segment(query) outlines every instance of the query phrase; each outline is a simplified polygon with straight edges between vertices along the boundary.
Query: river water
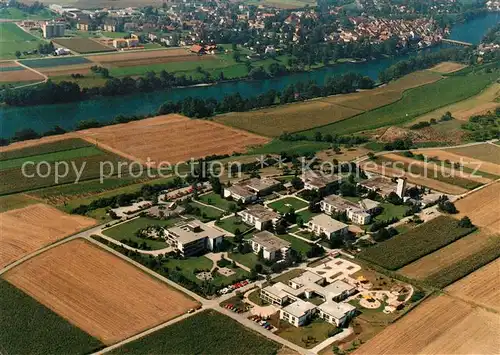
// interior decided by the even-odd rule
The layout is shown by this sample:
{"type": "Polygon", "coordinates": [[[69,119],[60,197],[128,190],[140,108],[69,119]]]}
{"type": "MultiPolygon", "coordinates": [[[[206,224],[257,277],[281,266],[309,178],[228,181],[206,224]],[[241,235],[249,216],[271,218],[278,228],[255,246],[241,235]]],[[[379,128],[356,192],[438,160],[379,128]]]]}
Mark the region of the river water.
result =
{"type": "MultiPolygon", "coordinates": [[[[378,73],[398,61],[406,59],[408,55],[391,58],[387,58],[361,63],[346,63],[320,69],[315,71],[293,74],[274,79],[255,81],[242,81],[221,83],[216,85],[173,89],[162,91],[125,96],[101,98],[74,103],[25,107],[5,107],[0,110],[0,136],[4,138],[10,137],[17,131],[24,128],[31,128],[39,132],[47,131],[57,125],[69,130],[74,128],[80,120],[94,119],[100,122],[108,122],[118,115],[131,115],[148,114],[157,110],[161,104],[167,101],[176,101],[189,96],[204,98],[212,97],[221,98],[228,94],[239,92],[244,97],[251,97],[272,89],[281,90],[290,84],[312,80],[322,85],[327,77],[352,71],[377,79],[378,73]]],[[[477,44],[488,29],[500,22],[500,13],[490,13],[463,24],[459,24],[454,27],[449,38],[477,44]]],[[[426,51],[440,51],[441,45],[426,51]]]]}

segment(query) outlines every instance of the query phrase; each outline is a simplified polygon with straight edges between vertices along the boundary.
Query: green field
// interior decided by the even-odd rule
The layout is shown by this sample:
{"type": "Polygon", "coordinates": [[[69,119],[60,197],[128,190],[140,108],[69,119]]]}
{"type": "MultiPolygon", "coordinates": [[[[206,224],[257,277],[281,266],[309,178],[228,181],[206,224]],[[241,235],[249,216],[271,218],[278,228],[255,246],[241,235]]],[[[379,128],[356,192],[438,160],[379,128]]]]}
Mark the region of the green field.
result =
{"type": "Polygon", "coordinates": [[[83,64],[90,63],[90,62],[87,58],[79,56],[68,56],[66,57],[45,59],[35,59],[25,60],[19,61],[23,64],[29,67],[34,68],[44,68],[62,66],[83,64]]]}
{"type": "Polygon", "coordinates": [[[8,22],[0,23],[0,59],[12,59],[16,58],[15,53],[17,51],[23,52],[24,51],[30,51],[38,48],[38,45],[43,42],[30,34],[24,31],[15,24],[8,22]]]}
{"type": "Polygon", "coordinates": [[[157,226],[170,227],[181,220],[177,219],[173,219],[161,220],[145,217],[140,217],[103,231],[103,234],[119,241],[123,239],[129,239],[140,244],[144,242],[153,250],[163,249],[168,247],[168,244],[162,239],[155,240],[139,238],[135,234],[138,230],[143,229],[149,226],[157,226]]]}
{"type": "Polygon", "coordinates": [[[461,238],[475,230],[475,228],[463,228],[458,225],[458,220],[447,216],[439,216],[434,219],[408,231],[408,232],[398,235],[388,240],[367,248],[360,253],[359,257],[368,261],[372,262],[390,270],[396,270],[461,238]]]}
{"type": "Polygon", "coordinates": [[[213,192],[207,194],[199,196],[198,200],[203,203],[220,208],[221,209],[228,211],[232,208],[236,208],[236,203],[234,202],[229,201],[225,199],[219,195],[213,192]]]}
{"type": "Polygon", "coordinates": [[[22,194],[16,194],[14,195],[0,196],[0,212],[4,212],[9,210],[22,208],[31,204],[39,203],[39,201],[22,194]]]}
{"type": "Polygon", "coordinates": [[[303,141],[284,141],[275,139],[268,143],[268,144],[249,150],[249,154],[283,154],[281,153],[292,154],[302,156],[315,153],[319,151],[327,149],[331,147],[330,143],[323,142],[303,141]]]}
{"type": "Polygon", "coordinates": [[[308,203],[294,197],[286,197],[277,201],[267,204],[267,207],[278,212],[282,214],[286,213],[292,208],[296,211],[303,208],[308,207],[308,203]]]}
{"type": "Polygon", "coordinates": [[[239,263],[248,267],[249,268],[253,268],[258,262],[258,256],[252,252],[250,252],[245,254],[237,253],[229,253],[228,257],[233,260],[239,263]]]}
{"type": "Polygon", "coordinates": [[[282,346],[244,327],[234,320],[215,311],[209,310],[195,315],[187,319],[153,333],[145,337],[125,345],[111,352],[110,354],[195,354],[216,355],[237,353],[243,355],[268,355],[275,354],[282,346]]]}
{"type": "Polygon", "coordinates": [[[80,148],[93,146],[92,144],[84,140],[75,138],[73,139],[68,139],[50,143],[46,143],[34,146],[3,152],[0,153],[0,161],[19,158],[51,153],[80,148]]]}
{"type": "Polygon", "coordinates": [[[105,346],[102,343],[73,325],[4,280],[0,279],[0,348],[2,354],[83,354],[92,353],[105,346]]]}
{"type": "Polygon", "coordinates": [[[195,208],[200,210],[200,214],[198,215],[199,214],[194,215],[203,222],[206,222],[220,218],[220,217],[225,213],[217,209],[207,206],[205,206],[195,202],[191,202],[190,205],[195,208]]]}
{"type": "Polygon", "coordinates": [[[17,20],[39,20],[50,19],[54,18],[54,14],[47,9],[45,9],[31,13],[26,12],[14,7],[4,8],[0,9],[0,19],[17,20]]]}
{"type": "Polygon", "coordinates": [[[233,234],[234,234],[237,229],[241,232],[239,233],[244,233],[252,228],[252,227],[246,224],[242,221],[240,217],[230,216],[232,217],[225,218],[216,223],[217,226],[233,234]]]}
{"type": "Polygon", "coordinates": [[[300,239],[288,234],[280,235],[277,234],[276,236],[291,243],[291,248],[301,253],[305,256],[308,251],[311,250],[311,244],[308,243],[300,239]]]}
{"type": "MultiPolygon", "coordinates": [[[[429,84],[405,91],[401,99],[393,103],[361,114],[356,116],[321,127],[321,134],[337,134],[341,135],[379,128],[384,126],[397,125],[407,122],[421,115],[438,108],[467,98],[477,94],[499,76],[497,70],[490,73],[480,72],[467,75],[460,75],[450,76],[445,79],[429,84]]],[[[316,128],[310,130],[301,132],[312,137],[318,129],[316,128]]]]}

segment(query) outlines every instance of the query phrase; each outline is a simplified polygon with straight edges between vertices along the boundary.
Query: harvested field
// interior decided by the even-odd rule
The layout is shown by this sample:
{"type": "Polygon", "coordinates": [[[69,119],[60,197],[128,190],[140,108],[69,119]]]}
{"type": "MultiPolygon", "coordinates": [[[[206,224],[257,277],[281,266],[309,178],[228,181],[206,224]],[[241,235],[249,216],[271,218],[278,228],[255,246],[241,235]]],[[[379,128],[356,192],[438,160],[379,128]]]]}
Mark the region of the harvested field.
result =
{"type": "Polygon", "coordinates": [[[302,102],[289,104],[271,108],[267,108],[243,113],[230,113],[217,116],[216,121],[221,123],[268,136],[278,136],[284,132],[293,132],[306,130],[340,121],[362,113],[368,110],[394,102],[401,98],[404,90],[436,81],[440,79],[440,75],[426,71],[422,71],[408,75],[385,86],[378,88],[350,94],[338,95],[302,102]]]}
{"type": "Polygon", "coordinates": [[[434,157],[442,161],[448,160],[451,162],[459,162],[465,167],[472,169],[481,168],[478,170],[493,174],[500,175],[500,165],[461,155],[455,154],[450,150],[441,150],[437,149],[435,150],[411,150],[415,154],[422,154],[427,157],[431,158],[434,157]]]}
{"type": "Polygon", "coordinates": [[[38,74],[30,70],[26,69],[20,69],[22,70],[4,71],[0,71],[0,83],[13,82],[17,82],[30,81],[39,80],[41,81],[45,79],[38,74]]]}
{"type": "Polygon", "coordinates": [[[498,287],[498,282],[500,274],[500,259],[498,259],[488,264],[464,278],[454,283],[446,288],[446,292],[451,295],[469,302],[475,303],[488,308],[492,308],[498,312],[500,312],[500,287],[498,287]]]}
{"type": "Polygon", "coordinates": [[[441,73],[443,74],[450,73],[460,70],[468,66],[460,63],[452,62],[443,62],[429,69],[429,71],[441,73]]]}
{"type": "Polygon", "coordinates": [[[345,162],[349,161],[354,160],[359,157],[366,155],[370,151],[362,147],[355,147],[357,148],[342,149],[340,154],[335,153],[332,149],[330,149],[318,152],[316,155],[318,158],[324,161],[331,161],[332,159],[336,159],[339,161],[345,162]]]}
{"type": "Polygon", "coordinates": [[[0,224],[2,227],[2,236],[0,239],[0,267],[3,267],[40,248],[95,224],[94,220],[89,218],[80,216],[68,215],[52,207],[42,204],[34,204],[23,208],[11,210],[7,212],[0,213],[0,224]]]}
{"type": "Polygon", "coordinates": [[[468,157],[481,160],[500,165],[500,149],[497,145],[485,143],[483,144],[475,145],[466,147],[449,149],[451,153],[468,157]]]}
{"type": "Polygon", "coordinates": [[[381,174],[385,176],[392,177],[401,177],[405,176],[410,183],[421,186],[425,186],[433,190],[449,194],[456,195],[460,195],[468,191],[467,189],[423,176],[417,176],[413,174],[410,174],[402,170],[388,167],[384,167],[373,162],[366,162],[362,164],[364,170],[381,174]]]}
{"type": "Polygon", "coordinates": [[[82,137],[92,142],[97,139],[100,146],[122,156],[145,163],[148,157],[154,162],[164,161],[172,163],[183,162],[193,158],[195,159],[215,154],[230,154],[234,152],[245,152],[248,147],[267,143],[269,139],[214,123],[206,120],[189,119],[183,116],[175,114],[155,117],[139,121],[94,129],[84,130],[78,132],[82,137]]]}
{"type": "Polygon", "coordinates": [[[88,63],[86,64],[79,64],[63,66],[45,67],[38,70],[48,76],[55,76],[75,74],[77,73],[82,74],[88,74],[92,65],[88,63]]]}
{"type": "Polygon", "coordinates": [[[53,42],[72,51],[79,53],[85,54],[89,53],[110,52],[117,50],[115,48],[106,46],[92,39],[88,38],[58,38],[53,40],[53,42]]]}
{"type": "Polygon", "coordinates": [[[5,279],[34,298],[41,303],[73,324],[106,344],[111,344],[180,315],[191,308],[196,307],[198,303],[141,271],[127,262],[85,240],[73,240],[43,253],[10,270],[4,275],[5,279]]]}
{"type": "Polygon", "coordinates": [[[494,111],[496,107],[500,107],[500,103],[496,101],[500,96],[500,84],[494,82],[492,85],[484,89],[480,94],[459,102],[449,105],[430,112],[419,117],[407,125],[411,125],[417,122],[428,121],[433,118],[438,119],[448,111],[451,112],[453,117],[458,120],[468,120],[471,116],[485,113],[490,110],[494,111]]]}
{"type": "Polygon", "coordinates": [[[359,348],[354,354],[368,354],[372,355],[383,354],[496,354],[500,345],[500,330],[498,326],[498,314],[490,312],[478,307],[474,307],[466,303],[446,295],[442,295],[425,301],[409,314],[387,328],[359,348]]]}

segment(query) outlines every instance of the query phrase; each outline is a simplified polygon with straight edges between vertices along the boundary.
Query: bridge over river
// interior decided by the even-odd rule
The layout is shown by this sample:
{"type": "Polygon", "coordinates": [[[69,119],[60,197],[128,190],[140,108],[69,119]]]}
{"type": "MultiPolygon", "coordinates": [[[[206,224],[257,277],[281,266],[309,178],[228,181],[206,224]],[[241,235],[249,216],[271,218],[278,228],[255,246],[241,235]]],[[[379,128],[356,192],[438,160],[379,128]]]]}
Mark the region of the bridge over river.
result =
{"type": "Polygon", "coordinates": [[[444,38],[443,40],[442,38],[442,42],[445,43],[457,45],[466,46],[473,46],[473,44],[471,43],[455,40],[449,39],[444,38]]]}

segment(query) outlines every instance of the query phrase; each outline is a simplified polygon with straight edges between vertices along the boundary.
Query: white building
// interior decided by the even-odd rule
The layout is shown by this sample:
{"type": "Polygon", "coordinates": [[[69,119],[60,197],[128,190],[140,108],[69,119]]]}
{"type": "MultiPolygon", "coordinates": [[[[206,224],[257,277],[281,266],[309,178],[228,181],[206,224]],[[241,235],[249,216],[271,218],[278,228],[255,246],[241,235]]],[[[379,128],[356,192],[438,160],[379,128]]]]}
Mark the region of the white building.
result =
{"type": "Polygon", "coordinates": [[[337,174],[331,174],[327,175],[311,170],[306,170],[300,175],[300,179],[304,182],[304,188],[310,190],[321,190],[339,181],[342,178],[337,174]]]}
{"type": "Polygon", "coordinates": [[[390,179],[380,175],[374,175],[368,179],[360,181],[357,185],[364,187],[369,190],[379,193],[382,197],[386,197],[392,192],[396,192],[397,188],[397,184],[390,179]]]}
{"type": "Polygon", "coordinates": [[[63,22],[47,21],[49,22],[45,22],[42,26],[43,36],[44,38],[63,37],[65,33],[65,30],[66,24],[63,22]]]}
{"type": "Polygon", "coordinates": [[[348,200],[336,195],[331,195],[324,198],[320,203],[320,207],[322,211],[329,215],[336,212],[341,213],[345,212],[349,220],[356,224],[363,225],[370,223],[371,219],[371,213],[379,206],[378,202],[369,199],[365,199],[357,203],[348,200]]]}
{"type": "Polygon", "coordinates": [[[317,307],[318,316],[326,321],[339,327],[345,325],[353,315],[354,316],[356,312],[356,308],[348,303],[326,302],[317,307]]]}
{"type": "Polygon", "coordinates": [[[262,250],[262,255],[264,259],[269,260],[281,259],[286,257],[290,249],[290,243],[275,236],[271,233],[267,231],[261,231],[253,236],[253,237],[250,241],[252,245],[252,249],[256,255],[262,250]]]}
{"type": "Polygon", "coordinates": [[[344,223],[331,218],[325,214],[319,214],[321,215],[314,216],[306,225],[309,231],[318,236],[325,234],[329,238],[334,236],[345,235],[348,231],[348,225],[344,223]]]}
{"type": "Polygon", "coordinates": [[[261,205],[256,204],[251,206],[244,210],[238,213],[242,218],[243,221],[248,224],[254,226],[257,230],[261,231],[272,225],[273,226],[277,223],[280,218],[279,214],[261,205]]]}
{"type": "Polygon", "coordinates": [[[182,255],[189,256],[199,254],[205,251],[214,251],[222,242],[224,238],[224,233],[203,223],[200,221],[195,219],[184,223],[178,226],[173,227],[166,230],[166,239],[172,247],[181,252],[182,255]]]}
{"type": "Polygon", "coordinates": [[[285,320],[291,324],[297,327],[304,325],[307,321],[311,319],[315,312],[316,308],[314,304],[299,299],[284,308],[280,309],[280,319],[285,320]]]}
{"type": "Polygon", "coordinates": [[[280,181],[270,178],[252,178],[245,180],[241,181],[229,187],[224,188],[224,197],[231,197],[237,201],[241,201],[245,203],[251,202],[255,200],[260,196],[264,196],[279,188],[281,185],[280,181]]]}
{"type": "Polygon", "coordinates": [[[266,287],[261,289],[260,298],[269,303],[281,306],[290,300],[292,302],[299,298],[299,297],[303,292],[303,290],[297,290],[281,282],[266,287]]]}

